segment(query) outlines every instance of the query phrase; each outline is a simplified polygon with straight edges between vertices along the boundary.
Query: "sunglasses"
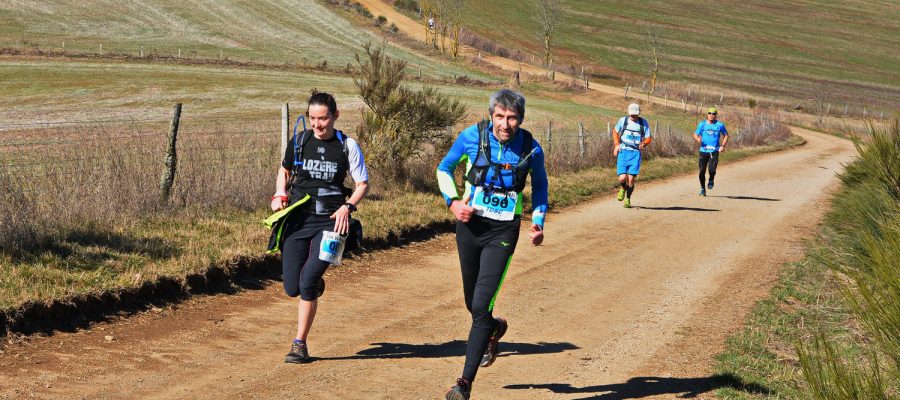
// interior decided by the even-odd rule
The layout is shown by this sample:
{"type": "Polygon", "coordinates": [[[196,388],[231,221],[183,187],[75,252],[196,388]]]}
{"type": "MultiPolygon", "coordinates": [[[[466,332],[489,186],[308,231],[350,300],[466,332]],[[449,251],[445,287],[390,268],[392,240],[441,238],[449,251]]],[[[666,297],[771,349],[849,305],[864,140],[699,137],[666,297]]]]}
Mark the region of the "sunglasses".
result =
{"type": "Polygon", "coordinates": [[[710,112],[707,114],[712,115],[716,115],[718,114],[714,112],[710,112]]]}

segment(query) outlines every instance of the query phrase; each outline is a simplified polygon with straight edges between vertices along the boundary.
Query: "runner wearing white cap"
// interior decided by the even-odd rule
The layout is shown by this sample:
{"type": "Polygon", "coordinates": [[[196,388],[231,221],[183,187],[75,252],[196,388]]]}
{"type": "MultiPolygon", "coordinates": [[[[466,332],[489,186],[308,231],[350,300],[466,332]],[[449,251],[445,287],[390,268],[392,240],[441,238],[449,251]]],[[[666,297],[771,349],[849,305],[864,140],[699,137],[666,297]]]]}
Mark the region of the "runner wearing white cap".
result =
{"type": "Polygon", "coordinates": [[[613,155],[617,157],[617,169],[618,181],[621,186],[616,200],[624,201],[624,208],[631,208],[631,197],[635,187],[635,182],[640,170],[641,158],[641,152],[651,141],[651,133],[650,126],[646,119],[640,117],[640,104],[633,103],[628,106],[628,116],[618,120],[613,133],[614,146],[613,155]]]}

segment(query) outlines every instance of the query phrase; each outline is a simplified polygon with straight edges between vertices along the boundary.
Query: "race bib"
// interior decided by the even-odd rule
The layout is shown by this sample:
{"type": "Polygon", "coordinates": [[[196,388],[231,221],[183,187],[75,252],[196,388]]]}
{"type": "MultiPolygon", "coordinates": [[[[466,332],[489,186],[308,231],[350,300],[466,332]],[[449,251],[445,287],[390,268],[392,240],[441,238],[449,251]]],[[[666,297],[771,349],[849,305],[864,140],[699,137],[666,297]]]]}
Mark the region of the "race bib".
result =
{"type": "Polygon", "coordinates": [[[511,221],[515,217],[518,195],[515,191],[501,192],[486,190],[480,186],[475,188],[473,199],[473,205],[476,215],[499,221],[511,221]]]}
{"type": "Polygon", "coordinates": [[[704,149],[708,151],[713,152],[717,150],[717,147],[715,146],[711,146],[707,145],[709,146],[704,146],[704,149]]]}

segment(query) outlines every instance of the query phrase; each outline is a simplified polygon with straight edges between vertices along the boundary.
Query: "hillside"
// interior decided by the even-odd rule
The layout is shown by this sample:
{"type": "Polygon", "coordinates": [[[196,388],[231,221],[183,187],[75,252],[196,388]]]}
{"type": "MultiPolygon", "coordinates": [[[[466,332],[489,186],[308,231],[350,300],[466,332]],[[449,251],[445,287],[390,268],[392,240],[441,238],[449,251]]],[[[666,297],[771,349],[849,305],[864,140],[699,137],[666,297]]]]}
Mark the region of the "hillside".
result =
{"type": "MultiPolygon", "coordinates": [[[[279,65],[287,63],[317,65],[324,63],[339,67],[354,62],[354,56],[366,42],[381,43],[383,39],[370,31],[358,27],[316,0],[193,1],[188,4],[182,1],[160,0],[129,2],[91,0],[85,1],[0,2],[0,47],[19,49],[61,50],[99,54],[120,53],[133,55],[156,54],[188,58],[217,59],[221,58],[279,65]]],[[[460,75],[485,78],[486,75],[449,63],[436,61],[411,51],[390,45],[387,51],[393,57],[405,60],[425,74],[446,77],[460,75]]]]}
{"type": "MultiPolygon", "coordinates": [[[[649,70],[647,29],[656,30],[662,41],[663,65],[660,78],[662,82],[680,81],[709,84],[729,90],[740,89],[759,95],[806,100],[818,97],[860,108],[864,104],[896,108],[900,101],[900,54],[896,50],[900,45],[896,22],[900,16],[900,7],[894,2],[829,1],[819,0],[783,3],[756,0],[746,1],[731,0],[712,3],[698,1],[646,2],[565,0],[562,21],[553,42],[557,64],[589,64],[625,72],[631,82],[639,86],[649,70]]],[[[532,2],[498,0],[489,2],[469,1],[465,10],[466,28],[507,46],[541,54],[532,2]],[[504,18],[495,17],[502,11],[504,18]]]]}

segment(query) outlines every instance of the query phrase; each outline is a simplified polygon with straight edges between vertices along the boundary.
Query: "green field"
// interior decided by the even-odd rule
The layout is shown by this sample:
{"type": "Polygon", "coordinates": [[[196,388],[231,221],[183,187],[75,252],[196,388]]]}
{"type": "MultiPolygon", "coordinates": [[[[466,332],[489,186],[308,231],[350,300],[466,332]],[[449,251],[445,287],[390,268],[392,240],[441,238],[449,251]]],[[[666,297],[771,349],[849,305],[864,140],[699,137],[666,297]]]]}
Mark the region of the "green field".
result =
{"type": "MultiPolygon", "coordinates": [[[[382,43],[383,39],[371,31],[358,27],[316,0],[206,1],[184,2],[168,0],[129,2],[95,0],[75,1],[32,2],[18,1],[0,3],[0,46],[19,49],[37,49],[100,54],[117,53],[139,56],[142,48],[145,55],[158,54],[188,58],[213,59],[224,58],[276,65],[289,64],[319,65],[325,60],[330,66],[341,67],[354,62],[354,56],[366,42],[382,43]]],[[[389,45],[386,53],[423,70],[423,74],[448,77],[458,75],[487,78],[484,74],[451,63],[433,60],[412,51],[389,45]]]]}
{"type": "MultiPolygon", "coordinates": [[[[364,105],[356,93],[352,76],[280,70],[229,67],[210,65],[182,65],[121,62],[26,59],[0,59],[0,79],[6,87],[0,94],[0,128],[13,129],[9,124],[54,121],[117,120],[129,119],[166,121],[170,117],[173,103],[184,103],[184,117],[272,117],[273,121],[279,118],[281,105],[288,102],[299,108],[313,88],[334,93],[341,109],[345,110],[342,125],[350,129],[358,122],[364,105]]],[[[559,99],[544,95],[553,88],[536,84],[522,88],[528,99],[528,123],[544,126],[547,120],[578,122],[595,125],[620,116],[623,112],[580,103],[566,96],[559,99]]],[[[485,115],[489,94],[500,87],[474,87],[440,84],[441,91],[465,104],[470,110],[469,124],[485,115]]],[[[685,114],[669,112],[654,116],[663,123],[672,123],[687,129],[693,119],[685,114]]],[[[423,84],[413,80],[409,84],[415,87],[423,84]]]]}
{"type": "MultiPolygon", "coordinates": [[[[649,76],[647,28],[658,30],[662,42],[663,64],[660,78],[663,83],[674,80],[708,84],[725,89],[741,89],[752,93],[806,100],[820,87],[831,101],[850,102],[851,107],[865,104],[896,108],[900,101],[900,34],[896,25],[900,15],[900,5],[893,1],[835,1],[813,0],[781,3],[761,0],[708,2],[694,1],[614,1],[568,0],[563,2],[562,22],[553,41],[557,64],[592,64],[629,73],[631,82],[637,85],[649,76]]],[[[532,2],[498,0],[489,2],[469,2],[465,12],[466,28],[514,48],[523,48],[540,55],[540,47],[532,2]]]]}

